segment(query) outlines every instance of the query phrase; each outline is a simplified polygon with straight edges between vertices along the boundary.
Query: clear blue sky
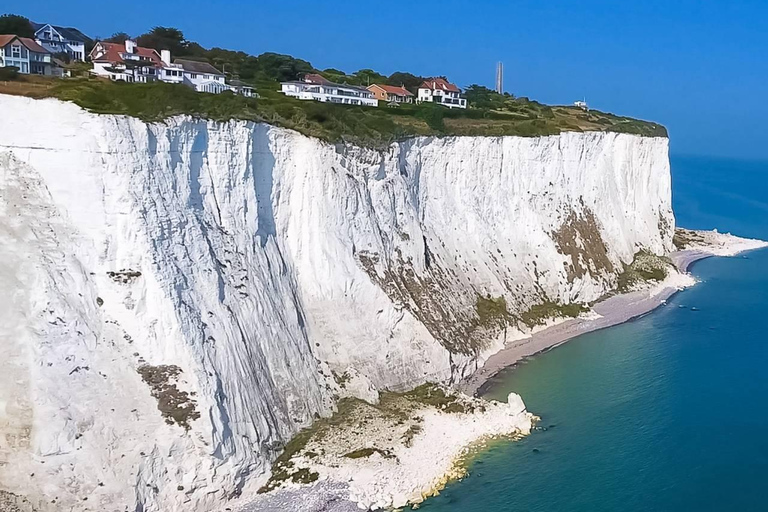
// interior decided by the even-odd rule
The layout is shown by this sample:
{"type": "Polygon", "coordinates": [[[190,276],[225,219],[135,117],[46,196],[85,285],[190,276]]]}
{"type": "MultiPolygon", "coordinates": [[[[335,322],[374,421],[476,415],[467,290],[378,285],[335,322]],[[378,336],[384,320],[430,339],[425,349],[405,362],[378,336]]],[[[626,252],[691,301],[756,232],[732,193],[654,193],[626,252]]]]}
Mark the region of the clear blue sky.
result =
{"type": "Polygon", "coordinates": [[[242,2],[180,0],[113,2],[39,0],[3,6],[34,20],[76,26],[92,37],[123,31],[137,35],[158,24],[182,29],[187,38],[208,47],[217,46],[258,54],[268,51],[286,53],[308,60],[318,68],[335,67],[349,72],[369,67],[385,74],[400,70],[424,75],[444,74],[461,86],[478,83],[493,87],[496,60],[505,62],[505,90],[548,103],[569,103],[584,96],[595,108],[661,122],[670,129],[673,153],[768,159],[768,122],[768,0],[594,0],[458,1],[425,2],[269,0],[242,2]]]}

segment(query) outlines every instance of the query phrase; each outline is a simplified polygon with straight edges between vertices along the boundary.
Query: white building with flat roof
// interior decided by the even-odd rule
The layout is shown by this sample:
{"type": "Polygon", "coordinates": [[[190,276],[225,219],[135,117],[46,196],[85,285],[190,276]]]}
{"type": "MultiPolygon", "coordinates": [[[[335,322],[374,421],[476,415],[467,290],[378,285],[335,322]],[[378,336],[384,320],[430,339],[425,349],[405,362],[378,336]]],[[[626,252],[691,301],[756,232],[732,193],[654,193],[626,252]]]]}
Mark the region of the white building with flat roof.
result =
{"type": "Polygon", "coordinates": [[[312,100],[331,103],[353,105],[378,106],[378,100],[374,97],[373,93],[364,87],[342,84],[337,84],[329,81],[320,75],[314,74],[308,74],[300,81],[281,82],[281,92],[289,96],[304,100],[312,100]]]}

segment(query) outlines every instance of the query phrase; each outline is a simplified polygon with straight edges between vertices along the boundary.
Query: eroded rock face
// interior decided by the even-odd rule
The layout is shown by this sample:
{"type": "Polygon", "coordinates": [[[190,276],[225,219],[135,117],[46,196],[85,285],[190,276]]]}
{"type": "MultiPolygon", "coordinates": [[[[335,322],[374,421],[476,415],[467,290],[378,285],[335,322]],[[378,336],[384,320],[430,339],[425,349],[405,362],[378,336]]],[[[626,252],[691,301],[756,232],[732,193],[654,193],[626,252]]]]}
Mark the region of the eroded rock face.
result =
{"type": "Polygon", "coordinates": [[[152,126],[128,117],[91,115],[70,104],[0,96],[0,254],[3,297],[0,350],[14,368],[0,376],[0,398],[10,404],[0,418],[0,484],[43,510],[50,509],[55,487],[58,509],[80,509],[211,510],[230,497],[254,491],[266,482],[270,465],[291,436],[317,416],[330,414],[338,397],[356,392],[376,398],[376,390],[406,390],[428,381],[453,382],[468,374],[522,324],[517,319],[537,304],[589,302],[616,285],[617,272],[640,250],[660,254],[672,249],[673,221],[666,139],[603,133],[572,133],[540,138],[419,138],[396,144],[384,152],[332,145],[269,125],[176,118],[152,126]],[[140,368],[173,368],[174,395],[165,417],[140,368]],[[344,391],[332,375],[356,376],[344,391]],[[195,412],[167,422],[178,410],[195,412]]]}

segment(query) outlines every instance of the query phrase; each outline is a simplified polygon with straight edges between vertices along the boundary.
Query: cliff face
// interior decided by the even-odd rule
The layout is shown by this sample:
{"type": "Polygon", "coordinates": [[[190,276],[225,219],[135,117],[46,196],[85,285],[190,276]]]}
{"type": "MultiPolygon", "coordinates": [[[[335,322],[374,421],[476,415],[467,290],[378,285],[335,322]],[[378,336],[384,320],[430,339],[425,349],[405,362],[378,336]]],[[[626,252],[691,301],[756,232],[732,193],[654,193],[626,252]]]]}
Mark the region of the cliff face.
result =
{"type": "Polygon", "coordinates": [[[385,152],[330,145],[284,129],[244,122],[217,123],[181,117],[151,126],[132,118],[88,114],[70,103],[0,96],[0,290],[0,356],[11,363],[0,377],[0,489],[25,495],[42,509],[139,510],[208,510],[224,499],[264,483],[270,464],[290,437],[316,415],[329,415],[339,395],[352,394],[374,400],[377,389],[406,389],[427,381],[456,382],[525,327],[519,318],[538,303],[588,303],[616,285],[616,276],[641,248],[660,254],[672,249],[673,224],[667,139],[605,133],[572,133],[540,138],[420,138],[393,145],[385,152]]]}

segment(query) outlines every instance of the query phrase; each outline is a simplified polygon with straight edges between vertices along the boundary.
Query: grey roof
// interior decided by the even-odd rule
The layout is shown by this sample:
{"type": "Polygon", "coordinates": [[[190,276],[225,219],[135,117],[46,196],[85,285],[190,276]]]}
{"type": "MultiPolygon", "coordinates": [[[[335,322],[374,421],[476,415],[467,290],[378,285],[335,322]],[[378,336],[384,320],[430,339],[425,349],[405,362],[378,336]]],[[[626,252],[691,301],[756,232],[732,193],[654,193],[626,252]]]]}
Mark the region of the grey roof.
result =
{"type": "MultiPolygon", "coordinates": [[[[91,40],[91,39],[76,28],[51,25],[51,27],[67,40],[85,43],[91,40]]],[[[31,22],[33,28],[36,33],[48,24],[42,23],[31,22]]]]}
{"type": "Polygon", "coordinates": [[[253,88],[250,85],[245,83],[240,80],[236,79],[234,79],[230,81],[230,85],[237,87],[253,88]]]}
{"type": "Polygon", "coordinates": [[[183,59],[174,59],[174,64],[179,64],[186,71],[197,73],[209,74],[222,75],[224,74],[209,63],[205,62],[183,59]]]}
{"type": "Polygon", "coordinates": [[[309,82],[298,80],[294,80],[290,81],[284,81],[279,83],[284,84],[309,85],[326,86],[358,90],[358,91],[373,94],[365,87],[355,85],[345,84],[347,83],[341,84],[329,81],[322,83],[309,82]]]}

